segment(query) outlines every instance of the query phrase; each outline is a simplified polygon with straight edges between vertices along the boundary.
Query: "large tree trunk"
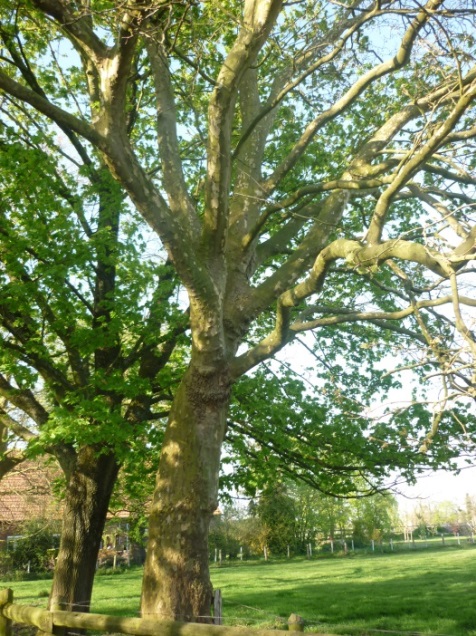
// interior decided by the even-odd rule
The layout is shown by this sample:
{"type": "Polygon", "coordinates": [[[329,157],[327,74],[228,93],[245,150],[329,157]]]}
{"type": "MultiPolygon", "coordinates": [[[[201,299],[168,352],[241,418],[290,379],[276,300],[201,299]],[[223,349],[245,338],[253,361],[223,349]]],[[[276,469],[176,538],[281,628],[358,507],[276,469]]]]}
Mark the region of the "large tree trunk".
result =
{"type": "Polygon", "coordinates": [[[209,622],[212,588],[209,575],[208,533],[210,519],[217,506],[219,464],[229,400],[229,379],[225,369],[212,371],[197,369],[192,363],[177,391],[163,444],[149,527],[149,537],[142,592],[142,615],[182,621],[209,622]]]}
{"type": "Polygon", "coordinates": [[[68,471],[60,547],[52,587],[49,604],[51,608],[73,611],[89,611],[96,564],[111,495],[118,473],[118,463],[113,453],[99,454],[99,450],[91,447],[85,447],[78,452],[68,471]]]}

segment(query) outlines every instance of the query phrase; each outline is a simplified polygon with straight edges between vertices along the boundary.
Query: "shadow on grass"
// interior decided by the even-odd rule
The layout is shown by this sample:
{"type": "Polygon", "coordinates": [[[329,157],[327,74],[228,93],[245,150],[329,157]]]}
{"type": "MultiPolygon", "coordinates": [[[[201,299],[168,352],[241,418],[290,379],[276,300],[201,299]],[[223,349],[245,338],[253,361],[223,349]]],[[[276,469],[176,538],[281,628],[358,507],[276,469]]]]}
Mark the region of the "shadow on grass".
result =
{"type": "MultiPolygon", "coordinates": [[[[379,581],[379,567],[386,564],[375,558],[374,564],[376,580],[368,581],[368,575],[356,564],[353,572],[347,572],[346,581],[321,580],[316,568],[316,582],[310,583],[308,578],[295,579],[282,585],[286,589],[280,589],[280,576],[265,577],[263,589],[254,591],[241,586],[234,588],[229,585],[224,593],[224,612],[231,617],[240,612],[239,605],[266,609],[266,613],[284,618],[295,612],[307,619],[310,629],[314,630],[313,624],[328,630],[335,628],[337,633],[356,634],[371,633],[372,629],[389,630],[458,636],[476,635],[476,605],[474,601],[476,589],[476,576],[473,568],[469,571],[441,572],[431,570],[431,563],[419,574],[412,573],[407,576],[402,572],[391,578],[386,578],[383,570],[379,581]]],[[[243,612],[243,618],[254,620],[252,611],[243,612]]]]}

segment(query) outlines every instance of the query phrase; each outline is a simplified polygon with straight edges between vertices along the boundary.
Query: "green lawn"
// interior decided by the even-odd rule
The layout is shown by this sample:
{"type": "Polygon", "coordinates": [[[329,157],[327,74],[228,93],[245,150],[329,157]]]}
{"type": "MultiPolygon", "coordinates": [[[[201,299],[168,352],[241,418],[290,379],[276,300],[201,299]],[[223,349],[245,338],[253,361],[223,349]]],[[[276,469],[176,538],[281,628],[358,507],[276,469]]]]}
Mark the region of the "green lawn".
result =
{"type": "MultiPolygon", "coordinates": [[[[282,627],[291,612],[297,612],[308,621],[308,630],[351,635],[402,633],[434,634],[452,636],[476,636],[476,549],[471,547],[400,554],[369,555],[274,562],[253,562],[212,568],[212,581],[223,592],[225,623],[266,627],[282,627]]],[[[136,569],[117,576],[97,577],[92,611],[133,616],[138,615],[141,571],[136,569]]],[[[48,581],[5,583],[14,589],[16,602],[43,605],[46,601],[38,595],[48,589],[48,581]]]]}

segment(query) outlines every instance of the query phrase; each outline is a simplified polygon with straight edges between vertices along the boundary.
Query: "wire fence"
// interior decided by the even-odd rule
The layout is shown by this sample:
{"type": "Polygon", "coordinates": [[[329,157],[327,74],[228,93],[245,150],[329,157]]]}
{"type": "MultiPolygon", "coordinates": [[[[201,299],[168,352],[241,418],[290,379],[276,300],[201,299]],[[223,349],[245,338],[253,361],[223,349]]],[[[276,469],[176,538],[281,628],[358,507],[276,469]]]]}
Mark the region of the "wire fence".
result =
{"type": "Polygon", "coordinates": [[[275,557],[292,559],[297,556],[302,556],[309,559],[334,554],[379,553],[406,552],[414,550],[435,550],[451,548],[461,548],[476,545],[476,539],[474,533],[462,534],[457,533],[447,534],[442,533],[420,537],[409,534],[407,539],[397,535],[364,541],[360,539],[356,541],[353,537],[342,539],[327,539],[323,541],[310,541],[297,549],[291,545],[283,546],[278,552],[273,552],[267,545],[263,546],[259,552],[246,546],[234,547],[231,551],[224,547],[212,547],[210,554],[210,562],[220,564],[226,561],[237,561],[255,560],[260,557],[266,561],[275,557]]]}

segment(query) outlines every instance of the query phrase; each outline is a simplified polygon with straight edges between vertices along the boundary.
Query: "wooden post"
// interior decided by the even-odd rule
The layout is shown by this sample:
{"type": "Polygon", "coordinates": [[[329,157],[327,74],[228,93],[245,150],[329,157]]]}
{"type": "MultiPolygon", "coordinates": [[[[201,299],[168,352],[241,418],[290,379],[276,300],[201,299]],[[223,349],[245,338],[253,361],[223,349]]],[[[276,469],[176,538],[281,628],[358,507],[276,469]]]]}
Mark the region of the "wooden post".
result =
{"type": "Polygon", "coordinates": [[[354,552],[355,551],[354,540],[352,537],[351,543],[352,547],[352,551],[354,552]]]}
{"type": "Polygon", "coordinates": [[[115,553],[113,557],[113,569],[116,569],[117,563],[117,553],[115,553]]]}
{"type": "Polygon", "coordinates": [[[393,540],[394,539],[390,538],[390,548],[392,552],[393,550],[393,540]]]}
{"type": "Polygon", "coordinates": [[[287,557],[289,560],[290,556],[290,547],[288,543],[287,548],[287,557]]]}
{"type": "Polygon", "coordinates": [[[332,538],[330,541],[331,551],[332,554],[334,551],[334,543],[332,538]]]}
{"type": "Polygon", "coordinates": [[[217,558],[218,552],[217,548],[215,548],[214,553],[214,560],[215,564],[217,562],[217,558]]]}
{"type": "Polygon", "coordinates": [[[213,615],[214,613],[213,623],[216,625],[222,625],[222,598],[221,591],[222,590],[218,589],[214,591],[213,602],[213,615]]]}
{"type": "Polygon", "coordinates": [[[222,551],[223,550],[219,549],[219,562],[221,566],[222,563],[222,551]]]}
{"type": "Polygon", "coordinates": [[[375,550],[375,542],[372,538],[371,542],[371,546],[373,553],[375,550]]]}
{"type": "Polygon", "coordinates": [[[240,546],[240,550],[239,555],[240,560],[243,561],[243,548],[244,547],[240,546]]]}
{"type": "Polygon", "coordinates": [[[288,630],[291,631],[300,632],[304,632],[304,619],[300,616],[296,614],[292,613],[294,614],[291,614],[288,620],[288,630]]]}
{"type": "Polygon", "coordinates": [[[268,559],[268,553],[267,546],[264,546],[264,558],[266,562],[268,559]]]}
{"type": "Polygon", "coordinates": [[[3,608],[6,604],[13,603],[13,590],[8,588],[6,589],[0,590],[0,636],[12,636],[12,622],[9,618],[4,617],[2,612],[3,608]]]}

